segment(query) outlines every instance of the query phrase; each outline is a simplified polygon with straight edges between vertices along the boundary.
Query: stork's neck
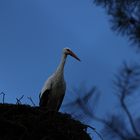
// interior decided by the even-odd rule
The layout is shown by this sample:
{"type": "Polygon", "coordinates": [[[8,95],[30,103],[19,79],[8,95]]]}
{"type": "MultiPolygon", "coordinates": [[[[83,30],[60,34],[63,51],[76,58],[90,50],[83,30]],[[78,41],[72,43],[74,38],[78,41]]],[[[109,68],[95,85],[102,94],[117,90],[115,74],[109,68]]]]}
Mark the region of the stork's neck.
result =
{"type": "Polygon", "coordinates": [[[64,70],[64,66],[66,61],[67,55],[63,53],[61,59],[60,63],[57,68],[56,73],[63,74],[64,70]]]}

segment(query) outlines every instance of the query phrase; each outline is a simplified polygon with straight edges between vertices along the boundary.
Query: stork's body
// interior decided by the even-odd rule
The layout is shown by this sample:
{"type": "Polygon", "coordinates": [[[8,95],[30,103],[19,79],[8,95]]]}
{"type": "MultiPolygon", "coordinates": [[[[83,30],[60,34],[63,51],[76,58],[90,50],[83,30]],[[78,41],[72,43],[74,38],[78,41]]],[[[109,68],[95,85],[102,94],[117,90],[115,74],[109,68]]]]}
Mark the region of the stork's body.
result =
{"type": "Polygon", "coordinates": [[[41,91],[40,96],[40,104],[39,102],[40,107],[44,107],[48,110],[53,111],[58,111],[62,103],[65,93],[66,88],[66,84],[64,78],[64,66],[66,61],[67,55],[70,55],[79,60],[80,60],[70,49],[66,48],[64,48],[63,51],[61,60],[59,65],[58,66],[58,67],[54,74],[48,78],[48,79],[45,83],[41,91]]]}

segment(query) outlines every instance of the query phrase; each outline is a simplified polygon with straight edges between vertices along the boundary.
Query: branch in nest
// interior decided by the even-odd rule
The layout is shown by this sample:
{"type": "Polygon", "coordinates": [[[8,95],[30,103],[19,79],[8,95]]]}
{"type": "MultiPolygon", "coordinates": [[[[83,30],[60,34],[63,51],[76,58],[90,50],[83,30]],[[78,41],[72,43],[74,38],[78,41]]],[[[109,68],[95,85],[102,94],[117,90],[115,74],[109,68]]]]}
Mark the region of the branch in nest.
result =
{"type": "Polygon", "coordinates": [[[27,97],[31,102],[34,107],[35,105],[35,104],[31,97],[27,97]]]}
{"type": "Polygon", "coordinates": [[[0,95],[4,95],[2,97],[2,101],[4,105],[5,97],[5,93],[3,92],[1,92],[0,95]]]}
{"type": "Polygon", "coordinates": [[[23,95],[19,98],[20,99],[16,98],[17,102],[15,103],[19,105],[20,103],[21,105],[21,100],[23,99],[24,95],[23,95]]]}

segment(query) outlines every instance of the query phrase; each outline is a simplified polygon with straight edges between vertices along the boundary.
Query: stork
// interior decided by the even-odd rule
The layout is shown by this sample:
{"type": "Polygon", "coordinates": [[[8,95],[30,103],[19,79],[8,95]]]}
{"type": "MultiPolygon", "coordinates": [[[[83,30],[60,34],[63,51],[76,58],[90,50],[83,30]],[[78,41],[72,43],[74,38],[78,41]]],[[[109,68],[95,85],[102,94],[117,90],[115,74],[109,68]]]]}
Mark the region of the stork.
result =
{"type": "Polygon", "coordinates": [[[68,48],[64,48],[62,53],[62,57],[60,63],[57,68],[56,70],[46,81],[43,87],[39,96],[40,98],[39,106],[44,108],[48,110],[49,111],[56,111],[56,113],[59,109],[61,105],[65,94],[66,88],[66,83],[64,79],[64,68],[67,56],[69,55],[73,57],[79,61],[81,60],[76,56],[77,55],[68,48]]]}

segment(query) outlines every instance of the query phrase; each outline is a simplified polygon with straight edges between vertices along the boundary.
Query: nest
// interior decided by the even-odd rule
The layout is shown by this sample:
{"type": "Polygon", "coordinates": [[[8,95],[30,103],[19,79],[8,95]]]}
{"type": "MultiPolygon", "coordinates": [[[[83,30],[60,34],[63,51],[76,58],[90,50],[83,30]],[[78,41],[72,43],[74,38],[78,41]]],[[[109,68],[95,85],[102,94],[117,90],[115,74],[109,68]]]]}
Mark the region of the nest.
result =
{"type": "Polygon", "coordinates": [[[64,140],[91,140],[90,136],[88,135],[86,131],[87,127],[79,121],[75,120],[68,114],[64,114],[57,112],[46,112],[45,109],[42,109],[38,107],[32,107],[28,105],[24,105],[4,104],[0,104],[0,140],[59,140],[57,139],[64,140]]]}

